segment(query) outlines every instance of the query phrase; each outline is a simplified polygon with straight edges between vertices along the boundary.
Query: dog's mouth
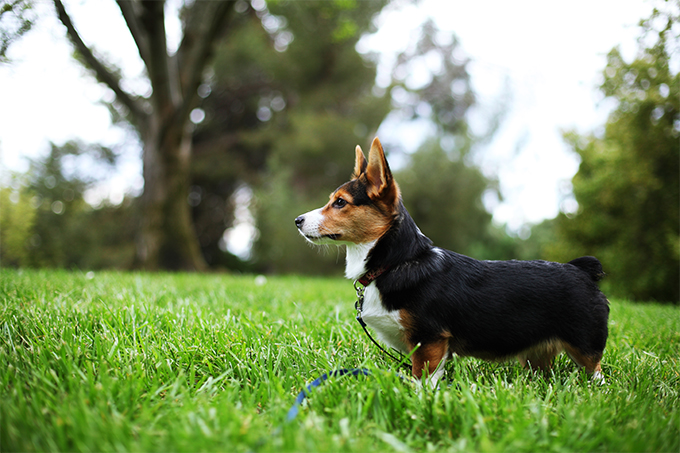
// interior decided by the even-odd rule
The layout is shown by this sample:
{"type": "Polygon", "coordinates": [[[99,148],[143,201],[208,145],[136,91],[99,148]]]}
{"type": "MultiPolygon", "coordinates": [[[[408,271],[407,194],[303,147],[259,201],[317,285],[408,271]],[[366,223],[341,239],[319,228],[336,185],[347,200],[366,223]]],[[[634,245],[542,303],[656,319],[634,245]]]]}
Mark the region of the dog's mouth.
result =
{"type": "Polygon", "coordinates": [[[324,235],[318,236],[304,235],[308,240],[313,241],[320,241],[326,239],[334,240],[338,240],[341,236],[341,234],[326,234],[324,235]]]}

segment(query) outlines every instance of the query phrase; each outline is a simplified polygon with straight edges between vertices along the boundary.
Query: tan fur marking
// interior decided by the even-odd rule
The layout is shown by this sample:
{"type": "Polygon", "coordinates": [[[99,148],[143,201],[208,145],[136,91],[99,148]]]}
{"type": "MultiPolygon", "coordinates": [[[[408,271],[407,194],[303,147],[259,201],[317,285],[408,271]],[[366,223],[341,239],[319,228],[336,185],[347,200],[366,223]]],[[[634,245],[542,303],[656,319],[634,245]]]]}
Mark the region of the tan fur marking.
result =
{"type": "Polygon", "coordinates": [[[405,309],[399,309],[399,315],[400,323],[404,331],[404,342],[408,344],[408,336],[414,329],[415,325],[415,321],[412,316],[410,312],[405,309]]]}
{"type": "MultiPolygon", "coordinates": [[[[410,346],[410,350],[413,348],[413,344],[409,339],[415,329],[415,321],[410,313],[406,309],[401,309],[399,312],[400,323],[404,331],[403,342],[410,346]]],[[[468,356],[469,354],[463,341],[449,332],[442,333],[442,337],[446,339],[448,343],[447,351],[453,355],[454,353],[461,357],[468,356]]]]}
{"type": "Polygon", "coordinates": [[[416,350],[411,357],[412,363],[412,373],[415,378],[421,379],[424,372],[427,373],[427,376],[431,376],[436,370],[439,364],[448,354],[448,338],[444,336],[433,342],[425,344],[421,344],[416,350]]]}
{"type": "Polygon", "coordinates": [[[352,174],[351,179],[355,179],[359,178],[366,168],[367,163],[361,147],[358,144],[355,150],[356,157],[355,158],[355,165],[354,170],[352,174]]]}
{"type": "Polygon", "coordinates": [[[363,205],[359,206],[354,205],[352,196],[341,188],[332,194],[329,201],[322,209],[323,220],[319,227],[319,234],[324,235],[329,235],[340,241],[355,243],[364,243],[376,240],[383,236],[387,231],[397,215],[400,196],[399,187],[393,179],[380,142],[376,137],[371,148],[367,162],[360,147],[356,147],[355,152],[356,156],[353,179],[359,179],[366,185],[367,193],[373,202],[372,206],[363,205]],[[332,205],[338,198],[342,198],[349,203],[340,210],[332,205]]]}
{"type": "MultiPolygon", "coordinates": [[[[440,362],[448,356],[449,352],[449,341],[452,336],[447,332],[443,332],[436,340],[430,343],[420,345],[416,350],[411,357],[412,365],[412,373],[415,378],[421,379],[424,373],[430,377],[436,370],[440,362]]],[[[411,352],[417,346],[411,339],[413,333],[415,329],[415,321],[409,311],[402,309],[399,312],[400,323],[404,330],[404,340],[411,352]]]]}
{"type": "Polygon", "coordinates": [[[578,365],[585,368],[586,372],[590,374],[594,372],[601,372],[601,366],[600,361],[602,357],[601,353],[593,356],[584,354],[581,350],[567,343],[564,343],[564,347],[571,359],[578,365]]]}
{"type": "Polygon", "coordinates": [[[336,235],[338,240],[355,243],[364,243],[379,239],[389,228],[393,217],[387,217],[381,212],[369,206],[353,206],[353,199],[350,194],[340,189],[332,194],[328,203],[322,209],[323,221],[319,228],[319,233],[323,235],[336,235]],[[334,208],[333,204],[339,197],[349,202],[343,209],[334,208]]]}
{"type": "Polygon", "coordinates": [[[564,348],[562,341],[557,339],[552,339],[538,344],[520,353],[517,357],[520,363],[526,368],[534,370],[548,371],[552,366],[554,357],[560,353],[564,348]]]}

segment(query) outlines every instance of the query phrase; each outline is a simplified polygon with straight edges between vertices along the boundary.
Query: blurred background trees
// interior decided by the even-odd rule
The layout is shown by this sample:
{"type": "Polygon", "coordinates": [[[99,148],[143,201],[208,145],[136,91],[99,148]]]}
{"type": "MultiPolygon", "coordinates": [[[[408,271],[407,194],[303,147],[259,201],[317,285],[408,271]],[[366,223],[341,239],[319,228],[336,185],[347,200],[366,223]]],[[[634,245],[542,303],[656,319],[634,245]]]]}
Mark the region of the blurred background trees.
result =
{"type": "Polygon", "coordinates": [[[386,2],[370,2],[269,2],[266,7],[240,15],[241,26],[221,44],[213,69],[210,90],[201,107],[205,112],[205,121],[198,125],[194,138],[193,191],[197,194],[193,212],[196,227],[206,259],[212,265],[229,265],[225,229],[233,224],[237,198],[231,198],[238,188],[241,195],[252,194],[250,209],[255,217],[259,236],[253,250],[252,265],[263,271],[291,272],[298,271],[331,271],[335,266],[300,243],[292,220],[297,214],[320,202],[350,174],[353,163],[353,147],[375,131],[389,111],[389,97],[372,93],[376,73],[375,64],[363,58],[355,49],[357,41],[370,27],[373,18],[386,2]]]}
{"type": "Polygon", "coordinates": [[[95,175],[104,173],[115,164],[116,157],[112,150],[104,147],[78,142],[68,142],[61,146],[51,145],[50,152],[47,156],[30,162],[29,171],[24,175],[13,175],[11,185],[0,190],[0,236],[2,243],[0,258],[4,266],[59,267],[87,269],[113,268],[122,269],[130,268],[133,264],[135,229],[137,216],[132,198],[127,198],[117,207],[105,202],[95,209],[85,201],[84,194],[99,181],[95,175]],[[87,176],[77,169],[85,167],[90,168],[91,175],[87,176]]]}
{"type": "MultiPolygon", "coordinates": [[[[465,57],[455,37],[441,33],[431,21],[423,24],[416,44],[397,57],[388,84],[376,85],[377,57],[357,52],[357,41],[374,30],[373,20],[389,1],[359,2],[340,0],[323,2],[262,1],[229,3],[227,34],[214,39],[213,55],[186,96],[182,127],[191,143],[191,158],[183,161],[176,202],[187,208],[193,238],[200,253],[200,261],[212,269],[266,272],[342,273],[343,252],[332,247],[321,253],[305,245],[292,221],[299,214],[324,204],[330,192],[347,179],[352,170],[354,145],[367,147],[388,114],[430,125],[430,136],[416,152],[408,153],[390,137],[381,136],[408,208],[423,232],[441,246],[482,259],[539,258],[566,261],[585,254],[599,256],[609,276],[605,283],[610,295],[677,302],[680,277],[678,136],[680,128],[677,60],[677,17],[657,13],[642,25],[647,28],[638,58],[628,64],[615,49],[608,55],[602,92],[618,103],[600,135],[565,134],[565,139],[582,160],[572,186],[579,209],[533,227],[529,240],[507,235],[503,226],[495,225],[483,201],[489,194],[499,197],[498,183],[475,166],[476,144],[493,134],[498,117],[488,118],[488,131],[476,137],[468,126],[469,112],[476,104],[465,57]],[[425,76],[415,77],[425,67],[425,76]]],[[[95,189],[96,179],[76,169],[116,165],[116,152],[96,145],[73,142],[51,147],[49,156],[33,161],[27,174],[14,176],[12,184],[0,190],[0,255],[1,265],[128,269],[140,265],[139,244],[149,206],[143,197],[126,197],[119,205],[106,202],[94,207],[84,201],[87,192],[95,189]]],[[[144,143],[144,128],[119,98],[110,107],[117,119],[132,124],[144,143]]],[[[169,261],[157,260],[149,268],[199,268],[203,265],[181,265],[171,250],[169,261]]],[[[135,96],[144,118],[157,106],[148,94],[135,96]]],[[[188,7],[180,11],[186,35],[193,17],[188,7]]],[[[133,3],[121,7],[124,14],[142,5],[133,3]]],[[[145,168],[145,193],[151,182],[145,168]]]]}
{"type": "Polygon", "coordinates": [[[190,168],[192,153],[191,114],[199,99],[198,88],[201,84],[206,67],[212,61],[218,39],[231,27],[230,17],[234,15],[234,5],[229,2],[194,2],[180,8],[181,36],[177,49],[169,50],[165,18],[166,2],[156,1],[121,1],[117,3],[144,65],[144,71],[149,88],[148,93],[140,95],[121,83],[120,69],[113,66],[83,41],[61,0],[53,0],[57,15],[76,51],[77,58],[97,79],[115,93],[115,102],[111,103],[112,114],[128,122],[135,128],[142,145],[144,189],[139,201],[141,205],[136,240],[136,265],[146,269],[204,270],[206,266],[194,231],[189,205],[185,202],[189,191],[190,168]]]}
{"type": "Polygon", "coordinates": [[[680,36],[672,26],[678,23],[678,17],[664,16],[657,12],[654,17],[642,24],[649,27],[652,20],[662,25],[659,30],[650,29],[643,37],[647,43],[633,62],[625,62],[616,48],[609,53],[603,75],[602,93],[617,101],[617,106],[608,119],[602,136],[580,136],[574,133],[565,134],[565,138],[581,158],[580,168],[573,180],[574,195],[580,207],[574,215],[561,214],[554,222],[556,240],[544,248],[549,258],[562,259],[582,254],[590,254],[599,257],[608,275],[606,282],[612,293],[641,300],[679,301],[680,294],[680,74],[671,72],[671,59],[680,56],[680,36]]]}

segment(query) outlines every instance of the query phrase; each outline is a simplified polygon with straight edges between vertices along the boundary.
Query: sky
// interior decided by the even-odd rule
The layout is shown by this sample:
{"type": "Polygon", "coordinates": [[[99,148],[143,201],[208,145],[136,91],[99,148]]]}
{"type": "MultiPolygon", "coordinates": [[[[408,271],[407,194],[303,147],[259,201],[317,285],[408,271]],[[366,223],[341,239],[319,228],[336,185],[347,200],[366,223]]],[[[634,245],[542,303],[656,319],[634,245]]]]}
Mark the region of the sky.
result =
{"type": "MultiPolygon", "coordinates": [[[[597,91],[608,52],[618,45],[627,61],[636,56],[639,20],[649,16],[653,5],[643,0],[574,0],[569,2],[517,1],[422,0],[415,5],[399,0],[376,17],[377,33],[360,40],[358,50],[381,52],[377,84],[383,83],[394,54],[414,43],[416,27],[430,16],[442,31],[456,33],[465,57],[471,59],[468,67],[479,104],[469,120],[473,129],[505,99],[507,103],[502,124],[493,139],[475,150],[475,161],[487,175],[499,179],[502,201],[490,194],[483,199],[495,222],[522,236],[528,225],[576,208],[569,182],[578,169],[578,159],[561,138],[564,130],[575,130],[581,133],[600,133],[613,104],[597,91]]],[[[9,49],[10,64],[0,64],[0,166],[5,170],[26,171],[26,157],[36,158],[49,152],[49,142],[60,144],[73,139],[116,147],[121,156],[116,172],[102,173],[104,181],[87,196],[94,205],[104,197],[120,203],[125,193],[139,194],[143,187],[139,143],[121,128],[112,126],[109,115],[101,100],[112,100],[112,92],[96,83],[71,57],[72,50],[48,0],[37,0],[39,19],[33,30],[9,49]]],[[[65,3],[86,43],[94,45],[98,51],[123,69],[127,89],[142,94],[150,89],[141,76],[142,64],[114,1],[71,0],[65,3]]],[[[400,142],[404,149],[412,151],[427,138],[428,128],[389,120],[377,131],[382,141],[400,142]]],[[[179,21],[168,19],[169,46],[176,46],[179,21]]]]}

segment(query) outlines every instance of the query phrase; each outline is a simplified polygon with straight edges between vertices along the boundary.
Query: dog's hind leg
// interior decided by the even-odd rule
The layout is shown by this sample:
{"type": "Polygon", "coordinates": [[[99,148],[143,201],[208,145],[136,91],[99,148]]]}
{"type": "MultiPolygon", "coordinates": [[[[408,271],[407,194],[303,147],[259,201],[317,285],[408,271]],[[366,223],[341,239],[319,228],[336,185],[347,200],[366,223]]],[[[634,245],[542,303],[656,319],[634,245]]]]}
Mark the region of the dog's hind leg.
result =
{"type": "Polygon", "coordinates": [[[592,379],[601,383],[605,382],[601,367],[602,352],[587,354],[577,347],[567,343],[564,343],[565,350],[571,359],[579,366],[585,368],[586,372],[592,375],[592,379]]]}
{"type": "Polygon", "coordinates": [[[558,340],[550,340],[536,345],[520,353],[517,357],[520,363],[526,368],[533,370],[540,370],[546,372],[551,369],[554,357],[562,351],[563,347],[562,343],[558,340]]]}

